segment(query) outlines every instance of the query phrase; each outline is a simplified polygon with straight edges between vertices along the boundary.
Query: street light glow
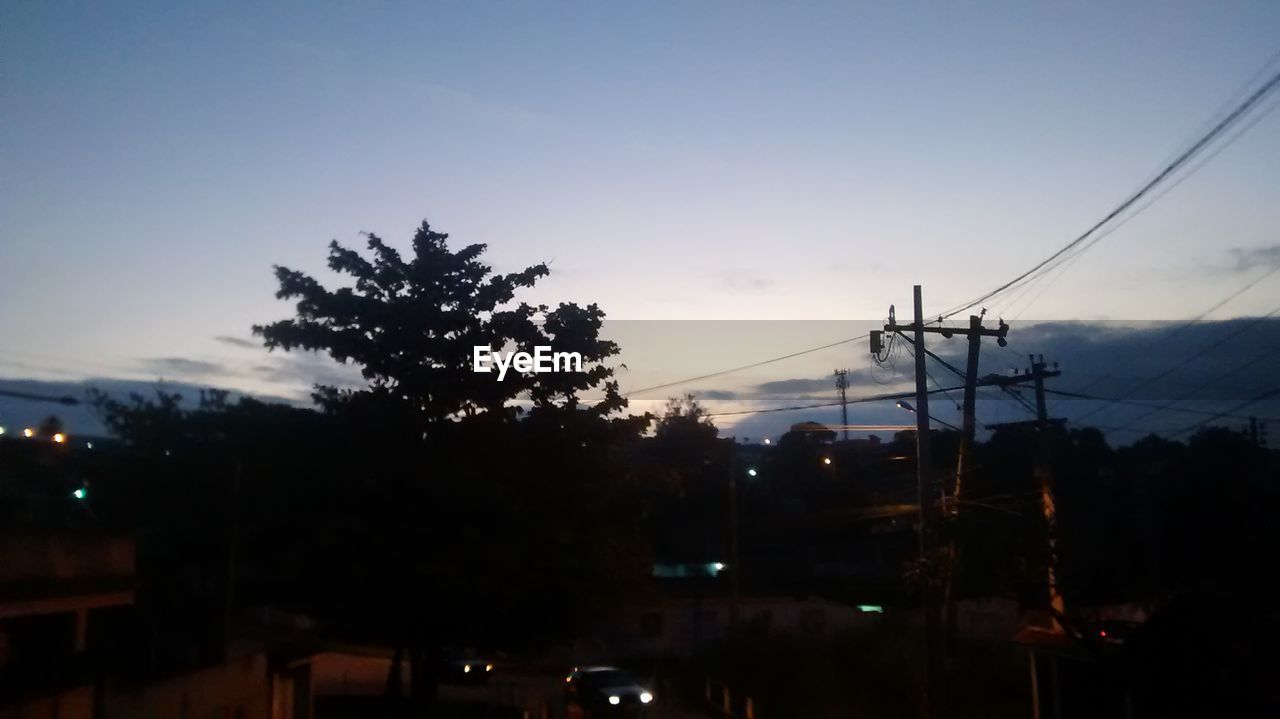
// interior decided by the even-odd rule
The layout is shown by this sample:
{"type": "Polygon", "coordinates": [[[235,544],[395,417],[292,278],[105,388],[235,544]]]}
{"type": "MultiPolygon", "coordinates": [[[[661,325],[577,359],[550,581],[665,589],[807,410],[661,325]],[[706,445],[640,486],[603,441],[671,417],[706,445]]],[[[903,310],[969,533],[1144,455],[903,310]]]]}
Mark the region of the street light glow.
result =
{"type": "Polygon", "coordinates": [[[66,443],[66,435],[60,432],[56,433],[52,436],[52,441],[59,444],[66,443]]]}
{"type": "Polygon", "coordinates": [[[833,460],[829,457],[824,457],[822,462],[826,465],[831,465],[833,460]]]}
{"type": "Polygon", "coordinates": [[[757,470],[753,467],[754,468],[749,468],[747,471],[748,476],[752,477],[756,477],[758,474],[757,470]]]}
{"type": "Polygon", "coordinates": [[[32,428],[24,428],[23,433],[24,438],[30,438],[34,436],[35,432],[32,428]]]}

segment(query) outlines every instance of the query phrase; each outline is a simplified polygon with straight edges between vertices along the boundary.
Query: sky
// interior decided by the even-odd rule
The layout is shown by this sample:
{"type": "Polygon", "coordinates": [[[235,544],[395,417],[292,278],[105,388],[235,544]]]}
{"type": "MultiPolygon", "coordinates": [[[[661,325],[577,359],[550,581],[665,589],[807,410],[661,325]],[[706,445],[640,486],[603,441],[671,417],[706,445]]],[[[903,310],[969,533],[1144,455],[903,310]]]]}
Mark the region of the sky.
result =
{"type": "MultiPolygon", "coordinates": [[[[77,383],[92,378],[216,385],[272,397],[302,398],[313,381],[350,381],[352,374],[313,357],[268,355],[252,343],[249,326],[289,316],[290,307],[274,299],[273,263],[322,274],[328,240],[358,245],[365,230],[403,247],[422,218],[462,243],[486,242],[494,269],[505,272],[547,260],[553,271],[529,300],[596,302],[614,319],[635,321],[716,320],[841,321],[881,319],[893,303],[905,314],[913,284],[923,284],[928,311],[937,311],[1002,283],[1079,234],[1158,170],[1276,64],[1280,8],[1275,2],[1135,3],[106,3],[9,2],[0,11],[0,378],[77,383]]],[[[1280,113],[1271,113],[1139,217],[1127,223],[1037,294],[995,309],[1014,320],[1170,320],[1194,316],[1280,260],[1280,113]]],[[[757,335],[742,347],[633,348],[624,390],[832,342],[819,322],[757,335]]],[[[822,377],[833,366],[867,367],[862,347],[745,376],[723,391],[740,393],[763,382],[822,377]]],[[[1280,301],[1280,274],[1221,307],[1217,319],[1266,314],[1280,301]]]]}

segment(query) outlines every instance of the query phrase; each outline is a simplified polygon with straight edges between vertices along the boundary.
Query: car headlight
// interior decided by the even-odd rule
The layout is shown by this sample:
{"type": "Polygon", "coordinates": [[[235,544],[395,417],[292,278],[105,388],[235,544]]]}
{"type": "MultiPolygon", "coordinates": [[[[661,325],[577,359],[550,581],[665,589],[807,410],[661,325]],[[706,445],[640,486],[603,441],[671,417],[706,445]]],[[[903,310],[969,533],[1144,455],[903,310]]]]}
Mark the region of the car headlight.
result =
{"type": "Polygon", "coordinates": [[[653,701],[653,695],[649,692],[645,691],[640,694],[640,701],[645,704],[647,704],[653,701]]]}
{"type": "Polygon", "coordinates": [[[472,669],[471,665],[468,664],[463,666],[463,672],[465,673],[469,673],[473,670],[472,669]]]}
{"type": "Polygon", "coordinates": [[[612,695],[607,698],[610,705],[619,705],[621,701],[620,696],[616,695],[612,695]]]}

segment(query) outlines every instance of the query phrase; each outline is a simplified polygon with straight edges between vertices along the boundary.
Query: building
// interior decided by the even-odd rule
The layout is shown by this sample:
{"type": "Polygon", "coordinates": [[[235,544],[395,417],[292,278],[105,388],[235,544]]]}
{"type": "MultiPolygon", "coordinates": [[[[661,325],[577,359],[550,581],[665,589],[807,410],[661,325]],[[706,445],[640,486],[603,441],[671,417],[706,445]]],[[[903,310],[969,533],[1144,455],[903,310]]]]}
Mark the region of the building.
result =
{"type": "Polygon", "coordinates": [[[285,653],[252,647],[213,661],[155,662],[155,634],[164,629],[140,610],[135,541],[131,538],[78,530],[0,536],[0,719],[109,719],[132,717],[224,717],[228,719],[311,719],[310,657],[306,652],[285,653]]]}

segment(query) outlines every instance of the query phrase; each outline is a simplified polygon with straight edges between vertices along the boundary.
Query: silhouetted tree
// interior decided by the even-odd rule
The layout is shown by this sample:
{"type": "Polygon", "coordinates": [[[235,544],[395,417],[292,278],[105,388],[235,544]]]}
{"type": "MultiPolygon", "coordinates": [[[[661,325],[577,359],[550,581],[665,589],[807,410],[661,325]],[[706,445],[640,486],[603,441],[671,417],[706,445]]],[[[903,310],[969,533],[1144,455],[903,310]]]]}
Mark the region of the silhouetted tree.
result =
{"type": "Polygon", "coordinates": [[[356,599],[362,616],[385,620],[387,635],[407,649],[415,693],[433,691],[434,648],[446,642],[468,640],[499,627],[552,630],[584,619],[589,607],[609,607],[645,573],[647,558],[630,518],[640,516],[641,503],[631,501],[621,447],[636,440],[646,420],[609,418],[626,405],[607,361],[619,352],[617,345],[600,337],[604,313],[595,305],[560,304],[556,309],[517,301],[517,294],[549,273],[544,263],[510,274],[496,274],[480,260],[486,246],[477,244],[450,251],[444,235],[423,222],[412,239],[412,255],[407,259],[375,235],[367,235],[368,257],[333,242],[329,247],[328,268],[351,283],[331,289],[301,272],[277,266],[278,298],[296,300],[294,317],[253,328],[269,348],[313,350],[359,367],[368,384],[359,390],[317,386],[316,399],[339,420],[351,449],[366,460],[360,473],[366,496],[361,504],[347,509],[361,515],[367,551],[357,579],[368,596],[356,599]],[[486,374],[473,371],[473,347],[532,351],[537,345],[580,354],[584,372],[486,374]],[[581,395],[589,390],[598,395],[594,404],[583,405],[581,395]]]}
{"type": "Polygon", "coordinates": [[[38,427],[39,436],[46,438],[52,437],[54,434],[61,433],[64,427],[62,420],[55,415],[50,415],[41,421],[38,427]]]}

